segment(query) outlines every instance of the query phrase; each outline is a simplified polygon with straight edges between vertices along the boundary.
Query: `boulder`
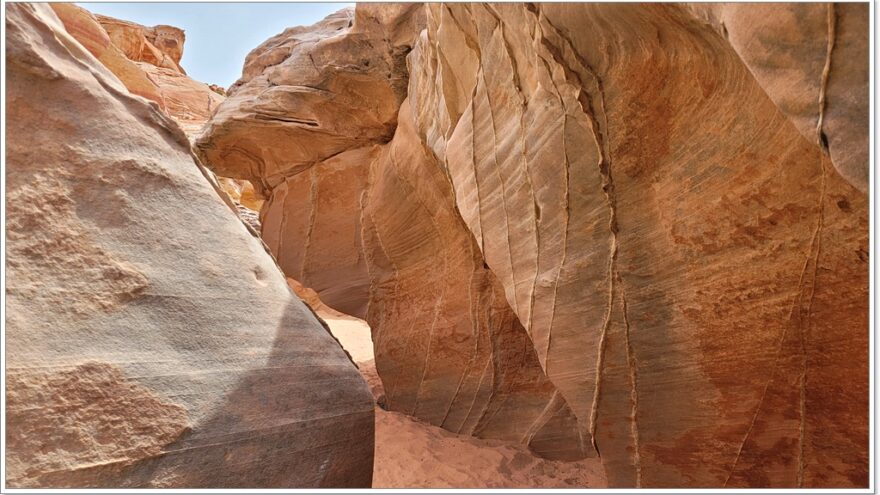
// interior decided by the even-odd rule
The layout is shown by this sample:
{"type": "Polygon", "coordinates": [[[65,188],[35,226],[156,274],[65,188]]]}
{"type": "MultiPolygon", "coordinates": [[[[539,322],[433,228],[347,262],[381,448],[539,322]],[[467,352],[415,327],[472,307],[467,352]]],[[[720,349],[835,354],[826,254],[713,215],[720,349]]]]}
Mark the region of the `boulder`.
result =
{"type": "Polygon", "coordinates": [[[339,345],[287,286],[285,279],[262,244],[231,212],[191,151],[187,138],[169,118],[139,97],[133,96],[103,64],[69,34],[48,4],[16,4],[6,6],[6,109],[8,118],[6,158],[6,486],[18,488],[125,487],[370,487],[372,472],[374,414],[371,392],[339,345]]]}

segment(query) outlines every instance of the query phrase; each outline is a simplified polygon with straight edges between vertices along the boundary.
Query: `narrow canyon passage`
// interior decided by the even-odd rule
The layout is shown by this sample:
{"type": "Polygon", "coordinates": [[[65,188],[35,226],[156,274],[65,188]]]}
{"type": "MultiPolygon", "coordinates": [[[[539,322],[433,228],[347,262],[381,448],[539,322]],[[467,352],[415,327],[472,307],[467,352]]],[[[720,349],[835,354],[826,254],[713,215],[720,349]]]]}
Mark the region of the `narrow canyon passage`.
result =
{"type": "Polygon", "coordinates": [[[869,258],[867,6],[863,4],[730,4],[496,3],[360,4],[338,10],[311,26],[290,27],[253,47],[228,89],[196,80],[181,66],[185,31],[96,15],[76,4],[16,4],[6,7],[7,79],[7,485],[16,487],[505,488],[853,488],[868,485],[868,331],[869,258]]]}
{"type": "Polygon", "coordinates": [[[596,458],[570,462],[546,460],[536,456],[523,446],[499,441],[483,440],[452,433],[402,413],[384,410],[384,388],[376,370],[370,328],[364,320],[336,311],[324,304],[313,290],[304,287],[293,279],[288,279],[290,286],[316,313],[327,325],[334,336],[349,355],[368,384],[377,402],[375,427],[376,437],[373,478],[373,488],[600,488],[606,486],[605,476],[600,462],[596,458]]]}

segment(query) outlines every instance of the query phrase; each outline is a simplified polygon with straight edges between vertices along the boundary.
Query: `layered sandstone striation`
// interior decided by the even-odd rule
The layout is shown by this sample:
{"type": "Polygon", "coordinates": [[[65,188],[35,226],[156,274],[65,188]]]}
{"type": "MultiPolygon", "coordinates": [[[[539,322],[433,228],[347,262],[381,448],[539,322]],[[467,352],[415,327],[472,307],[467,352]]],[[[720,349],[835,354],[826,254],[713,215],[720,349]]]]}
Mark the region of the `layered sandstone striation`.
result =
{"type": "Polygon", "coordinates": [[[863,90],[868,80],[860,53],[868,34],[857,18],[862,6],[719,6],[579,4],[429,4],[421,11],[365,5],[336,14],[310,28],[291,28],[252,52],[239,81],[197,143],[215,171],[259,183],[265,197],[263,234],[288,276],[315,280],[322,299],[336,309],[366,317],[373,330],[376,364],[390,407],[456,432],[525,443],[544,456],[600,457],[611,486],[867,486],[867,204],[863,90]],[[760,34],[768,22],[779,37],[760,34]]]}
{"type": "Polygon", "coordinates": [[[428,6],[428,26],[410,57],[410,96],[415,125],[453,183],[457,207],[505,291],[506,299],[529,334],[543,368],[576,415],[582,433],[602,459],[612,486],[865,486],[867,479],[867,196],[837,174],[830,160],[782,114],[728,42],[678,5],[433,5],[428,6]]]}
{"type": "Polygon", "coordinates": [[[293,28],[265,43],[249,55],[242,77],[196,143],[205,160],[219,174],[247,179],[264,187],[269,198],[261,210],[262,234],[287,275],[316,290],[325,304],[345,313],[366,318],[373,330],[377,367],[385,385],[385,405],[456,432],[526,444],[547,457],[576,460],[588,455],[570,409],[543,372],[524,329],[504,300],[502,287],[485,264],[469,230],[456,212],[452,188],[432,154],[425,149],[411,123],[398,125],[398,113],[407,120],[412,114],[402,102],[408,84],[404,60],[425,20],[421,6],[371,5],[341,11],[310,29],[293,28]]]}
{"type": "Polygon", "coordinates": [[[373,452],[373,401],[368,388],[340,347],[294,294],[262,245],[231,212],[193,155],[187,138],[165,114],[129,92],[109,70],[67,31],[48,4],[10,4],[6,10],[6,115],[14,124],[7,128],[6,403],[6,487],[369,487],[373,452]]]}

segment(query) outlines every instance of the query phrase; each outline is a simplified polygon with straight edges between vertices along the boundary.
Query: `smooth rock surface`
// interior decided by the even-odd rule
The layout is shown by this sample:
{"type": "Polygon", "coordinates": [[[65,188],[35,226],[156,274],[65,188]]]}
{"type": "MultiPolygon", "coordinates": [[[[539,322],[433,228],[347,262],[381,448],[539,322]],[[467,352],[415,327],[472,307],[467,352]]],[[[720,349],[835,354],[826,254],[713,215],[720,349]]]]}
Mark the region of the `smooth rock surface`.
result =
{"type": "Polygon", "coordinates": [[[698,18],[704,19],[726,38],[771,99],[794,124],[805,138],[829,154],[835,167],[844,178],[863,192],[867,192],[869,176],[869,56],[868,38],[869,5],[865,3],[771,3],[759,4],[705,3],[689,5],[698,18]]]}
{"type": "Polygon", "coordinates": [[[90,12],[74,4],[68,3],[52,3],[49,4],[63,24],[67,32],[79,42],[120,80],[131,93],[144,97],[157,103],[161,108],[165,108],[164,99],[158,87],[126,54],[120,47],[116,46],[104,28],[90,12]]]}
{"type": "Polygon", "coordinates": [[[372,471],[374,413],[371,392],[335,340],[290,289],[263,246],[232,213],[197,164],[185,135],[168,117],[139,97],[131,96],[118,79],[69,34],[51,8],[44,4],[11,4],[6,6],[7,78],[6,82],[7,144],[6,442],[6,487],[369,487],[372,471]]]}
{"type": "Polygon", "coordinates": [[[485,264],[473,237],[456,211],[451,184],[432,154],[423,145],[412,124],[409,106],[403,103],[395,138],[384,148],[372,164],[363,203],[363,244],[371,281],[370,304],[366,319],[372,329],[377,369],[385,387],[388,408],[411,415],[454,432],[526,444],[541,455],[556,459],[579,459],[595,453],[581,441],[573,412],[542,370],[531,341],[504,298],[503,288],[485,264]]]}
{"type": "Polygon", "coordinates": [[[163,25],[148,27],[132,22],[101,15],[94,16],[109,35],[114,45],[120,48],[130,60],[149,63],[154,66],[161,67],[180,73],[185,74],[183,68],[179,65],[183,54],[185,35],[183,30],[172,26],[163,25]]]}
{"type": "MultiPolygon", "coordinates": [[[[335,14],[310,28],[293,28],[261,45],[248,57],[242,77],[196,143],[218,174],[247,178],[271,191],[261,213],[262,235],[287,275],[314,289],[329,307],[367,320],[375,336],[376,365],[385,385],[387,406],[456,432],[523,443],[543,455],[567,460],[588,456],[568,406],[542,372],[526,333],[505,302],[496,278],[487,270],[468,230],[456,212],[451,188],[432,155],[426,152],[412,126],[398,126],[393,142],[387,132],[397,124],[397,114],[387,115],[385,107],[397,109],[407,84],[402,57],[417,35],[413,25],[424,16],[419,7],[370,4],[335,14]],[[289,86],[296,95],[284,100],[272,92],[283,84],[309,84],[304,88],[289,86]],[[304,125],[290,116],[304,111],[316,116],[317,125],[304,125]],[[316,87],[324,91],[319,100],[305,99],[316,87]],[[346,61],[366,56],[360,66],[345,65],[346,61]],[[341,122],[330,110],[351,116],[341,122]],[[370,96],[352,103],[353,94],[370,96]],[[371,107],[342,108],[345,103],[371,107]],[[323,146],[342,143],[350,149],[323,146]],[[361,136],[377,136],[364,143],[361,136]]],[[[400,113],[409,120],[410,110],[400,113]]]]}
{"type": "Polygon", "coordinates": [[[868,3],[772,3],[760,4],[706,3],[689,5],[697,17],[705,20],[726,38],[770,98],[808,140],[830,155],[835,168],[850,183],[866,193],[868,189],[868,107],[868,3]]]}

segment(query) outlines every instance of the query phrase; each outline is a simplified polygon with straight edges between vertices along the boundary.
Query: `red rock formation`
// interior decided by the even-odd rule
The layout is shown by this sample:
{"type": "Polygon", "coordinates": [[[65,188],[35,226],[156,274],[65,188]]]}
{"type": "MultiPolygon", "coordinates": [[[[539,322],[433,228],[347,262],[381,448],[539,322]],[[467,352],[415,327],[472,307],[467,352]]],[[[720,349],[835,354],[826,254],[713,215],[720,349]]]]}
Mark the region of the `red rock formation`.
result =
{"type": "Polygon", "coordinates": [[[189,133],[198,131],[224,97],[205,84],[189,78],[179,64],[183,52],[184,32],[178,28],[167,26],[144,27],[138,24],[102,16],[95,16],[75,4],[53,3],[52,8],[64,24],[67,31],[121,80],[129,91],[154,101],[170,116],[174,119],[189,133]]]}
{"type": "Polygon", "coordinates": [[[391,139],[406,81],[402,56],[408,51],[423,13],[411,6],[371,5],[337,13],[310,29],[294,28],[254,49],[245,65],[244,77],[231,88],[229,101],[221,107],[196,145],[218,174],[249,179],[271,193],[261,212],[263,237],[287,275],[316,290],[326,304],[345,313],[366,317],[375,334],[378,367],[385,383],[387,405],[453,431],[525,443],[545,456],[568,459],[587,456],[571,412],[542,371],[526,334],[505,302],[495,277],[485,266],[471,235],[456,212],[451,188],[431,154],[426,154],[412,126],[399,126],[391,146],[378,146],[391,139]],[[338,121],[338,113],[344,111],[353,118],[338,121]]]}
{"type": "MultiPolygon", "coordinates": [[[[599,455],[612,486],[865,486],[867,482],[867,197],[860,189],[860,103],[837,95],[862,84],[857,59],[831,63],[831,78],[790,86],[801,106],[787,104],[781,70],[760,61],[802,60],[771,43],[761,48],[747,41],[758,29],[715,30],[717,19],[749,18],[725,8],[708,13],[681,5],[548,4],[428,4],[424,32],[412,38],[414,13],[359,6],[355,14],[338,13],[312,28],[292,28],[253,51],[238,82],[197,144],[218,173],[252,180],[266,197],[263,233],[288,276],[325,277],[318,293],[331,307],[363,300],[374,335],[377,365],[391,407],[455,431],[525,442],[546,455],[599,455]],[[408,90],[399,57],[408,50],[408,90]]],[[[779,15],[780,30],[828,45],[828,31],[812,28],[815,10],[804,17],[779,15]]],[[[846,7],[836,11],[842,53],[858,53],[862,37],[846,7]]]]}
{"type": "Polygon", "coordinates": [[[836,174],[828,159],[785,119],[725,40],[675,5],[478,5],[430,5],[428,29],[411,56],[410,94],[420,133],[450,173],[459,211],[478,240],[488,264],[504,286],[509,303],[529,333],[548,376],[559,389],[603,459],[611,484],[619,486],[864,486],[867,479],[867,198],[836,174]],[[848,383],[846,394],[835,384],[848,383]]]}
{"type": "Polygon", "coordinates": [[[384,383],[388,408],[412,415],[455,432],[527,444],[543,456],[561,459],[582,459],[590,449],[582,443],[571,409],[542,371],[534,349],[519,320],[504,300],[503,289],[494,274],[486,267],[477,245],[456,211],[452,187],[433,155],[423,146],[413,126],[408,104],[402,106],[397,134],[373,162],[363,201],[363,243],[371,280],[370,307],[366,318],[373,330],[377,369],[384,383]]]}
{"type": "Polygon", "coordinates": [[[62,21],[67,32],[78,41],[123,83],[130,92],[156,102],[164,109],[164,99],[158,87],[119,47],[115,45],[108,34],[91,13],[73,4],[57,3],[52,3],[51,6],[58,18],[62,21]]]}
{"type": "Polygon", "coordinates": [[[263,246],[229,210],[191,152],[187,138],[169,118],[128,90],[68,33],[46,4],[11,4],[6,7],[6,182],[6,475],[7,487],[369,487],[373,452],[373,401],[367,386],[331,336],[295,296],[263,246]]]}
{"type": "Polygon", "coordinates": [[[868,5],[863,3],[769,3],[760,5],[709,3],[691,5],[697,16],[706,20],[727,39],[771,99],[794,124],[804,137],[828,154],[839,173],[849,182],[866,193],[868,186],[869,107],[868,96],[868,5]]]}
{"type": "Polygon", "coordinates": [[[185,75],[183,68],[179,65],[182,57],[185,38],[184,30],[171,26],[161,25],[153,27],[147,27],[131,22],[97,14],[95,17],[108,34],[114,44],[122,50],[130,60],[149,63],[154,66],[168,69],[185,75]]]}

